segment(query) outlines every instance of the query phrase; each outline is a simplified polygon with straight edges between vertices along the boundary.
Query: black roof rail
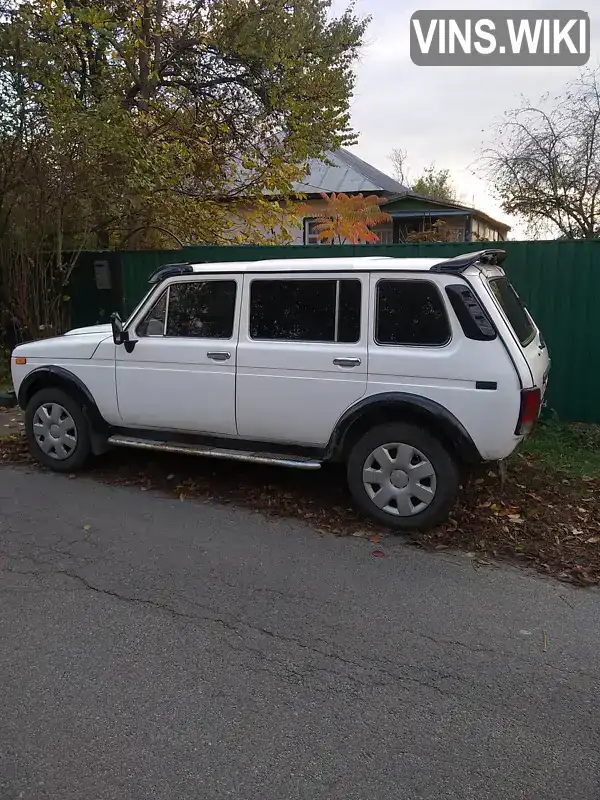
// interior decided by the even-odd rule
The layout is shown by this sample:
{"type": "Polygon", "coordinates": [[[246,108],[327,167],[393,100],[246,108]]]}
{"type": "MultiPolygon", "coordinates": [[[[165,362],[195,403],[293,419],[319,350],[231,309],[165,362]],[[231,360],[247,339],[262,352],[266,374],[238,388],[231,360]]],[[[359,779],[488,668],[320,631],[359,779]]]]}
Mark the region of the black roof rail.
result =
{"type": "Polygon", "coordinates": [[[159,283],[169,277],[180,275],[193,274],[193,266],[188,262],[163,265],[158,268],[152,273],[147,281],[151,284],[159,283]]]}
{"type": "Polygon", "coordinates": [[[500,266],[506,257],[506,251],[498,249],[488,249],[457,256],[440,262],[431,267],[429,271],[440,273],[458,273],[477,263],[500,266]]]}

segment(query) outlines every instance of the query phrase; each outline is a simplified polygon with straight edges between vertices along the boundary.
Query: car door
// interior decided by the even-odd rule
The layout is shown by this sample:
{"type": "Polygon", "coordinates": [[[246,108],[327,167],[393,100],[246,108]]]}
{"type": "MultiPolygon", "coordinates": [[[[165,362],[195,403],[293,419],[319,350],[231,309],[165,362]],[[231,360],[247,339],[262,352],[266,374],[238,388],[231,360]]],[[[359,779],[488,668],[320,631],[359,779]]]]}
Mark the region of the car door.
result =
{"type": "Polygon", "coordinates": [[[313,446],[326,445],[340,415],[365,394],[367,378],[367,352],[368,282],[367,277],[351,274],[288,274],[244,275],[244,301],[241,316],[237,366],[237,423],[240,436],[259,440],[313,446]]]}
{"type": "Polygon", "coordinates": [[[438,407],[454,416],[462,424],[482,453],[491,458],[500,457],[487,448],[487,443],[496,439],[494,431],[514,431],[519,412],[520,388],[514,366],[500,339],[491,326],[489,337],[476,337],[463,328],[447,292],[458,284],[469,288],[457,275],[404,274],[392,275],[383,273],[371,275],[371,289],[375,317],[369,339],[369,375],[367,395],[375,395],[390,392],[414,396],[435,402],[438,407]]]}
{"type": "Polygon", "coordinates": [[[236,347],[241,280],[239,276],[219,274],[198,276],[171,281],[148,311],[142,309],[139,321],[133,321],[131,338],[136,342],[131,353],[122,346],[117,347],[116,362],[116,378],[118,409],[124,426],[233,436],[237,434],[235,418],[235,391],[236,347]]]}

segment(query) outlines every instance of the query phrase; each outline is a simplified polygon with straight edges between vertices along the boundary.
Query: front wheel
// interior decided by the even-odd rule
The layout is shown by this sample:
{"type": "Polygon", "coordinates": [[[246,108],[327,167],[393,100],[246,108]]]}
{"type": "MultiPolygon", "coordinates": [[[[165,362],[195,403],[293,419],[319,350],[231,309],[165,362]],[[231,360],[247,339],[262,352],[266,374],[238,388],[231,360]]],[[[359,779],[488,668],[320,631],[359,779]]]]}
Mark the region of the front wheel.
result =
{"type": "Polygon", "coordinates": [[[435,526],[446,519],[457,498],[460,482],[459,467],[442,443],[427,431],[408,424],[394,423],[369,430],[354,446],[347,462],[347,477],[350,490],[359,508],[376,522],[397,530],[422,530],[435,526]]]}
{"type": "Polygon", "coordinates": [[[25,429],[30,452],[44,466],[58,472],[73,472],[82,468],[89,456],[91,451],[89,426],[82,407],[71,396],[61,389],[51,387],[41,390],[34,395],[27,405],[25,419],[25,429]]]}

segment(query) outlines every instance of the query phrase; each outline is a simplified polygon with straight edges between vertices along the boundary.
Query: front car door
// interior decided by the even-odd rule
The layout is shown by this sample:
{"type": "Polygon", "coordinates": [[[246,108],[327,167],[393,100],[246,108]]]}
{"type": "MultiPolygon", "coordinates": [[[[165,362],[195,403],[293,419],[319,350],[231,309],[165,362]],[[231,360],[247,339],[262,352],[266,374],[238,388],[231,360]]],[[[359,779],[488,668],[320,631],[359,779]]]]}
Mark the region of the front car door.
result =
{"type": "Polygon", "coordinates": [[[136,341],[133,351],[128,353],[122,345],[116,348],[116,383],[119,414],[125,427],[236,436],[235,407],[236,353],[241,281],[240,276],[220,274],[172,279],[156,299],[142,309],[129,328],[131,338],[136,341]]]}
{"type": "Polygon", "coordinates": [[[351,274],[289,274],[244,275],[244,300],[241,318],[237,366],[237,420],[239,435],[250,439],[310,446],[326,445],[340,415],[366,393],[367,376],[368,276],[351,274]]]}

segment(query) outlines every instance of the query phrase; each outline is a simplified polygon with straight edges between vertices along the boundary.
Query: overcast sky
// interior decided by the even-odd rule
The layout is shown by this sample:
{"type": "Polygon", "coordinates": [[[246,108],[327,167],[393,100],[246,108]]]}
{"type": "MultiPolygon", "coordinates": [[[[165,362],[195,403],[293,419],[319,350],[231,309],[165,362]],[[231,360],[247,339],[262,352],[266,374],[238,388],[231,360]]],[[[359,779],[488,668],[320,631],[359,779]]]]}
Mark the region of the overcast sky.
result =
{"type": "MultiPolygon", "coordinates": [[[[588,12],[591,23],[591,58],[588,66],[597,66],[600,59],[600,0],[528,0],[524,1],[489,0],[420,0],[357,0],[356,11],[360,16],[371,15],[372,19],[357,69],[357,83],[352,106],[352,124],[359,135],[359,144],[352,150],[368,162],[388,173],[392,172],[389,155],[394,146],[407,150],[411,177],[415,178],[432,161],[439,167],[450,168],[462,200],[514,226],[511,238],[523,238],[524,228],[504,214],[485,181],[472,175],[472,166],[486,141],[490,141],[494,121],[506,110],[519,106],[522,95],[536,102],[544,92],[558,93],[569,79],[578,77],[579,68],[493,67],[418,67],[411,62],[409,51],[409,20],[414,11],[426,9],[475,9],[480,12],[486,9],[576,9],[588,12]]],[[[347,7],[346,0],[334,0],[333,11],[347,7]]]]}

